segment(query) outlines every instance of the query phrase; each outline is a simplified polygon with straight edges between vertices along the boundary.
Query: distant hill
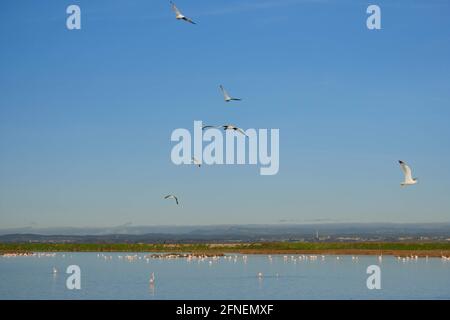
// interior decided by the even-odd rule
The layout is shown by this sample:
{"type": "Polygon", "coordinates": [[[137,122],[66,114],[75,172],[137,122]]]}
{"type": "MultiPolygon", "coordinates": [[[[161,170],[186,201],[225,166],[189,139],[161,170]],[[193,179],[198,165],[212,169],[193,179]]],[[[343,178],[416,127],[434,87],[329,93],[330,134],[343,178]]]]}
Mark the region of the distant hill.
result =
{"type": "Polygon", "coordinates": [[[43,242],[66,243],[180,243],[203,242],[292,241],[403,241],[411,240],[432,241],[450,241],[450,223],[404,224],[374,223],[367,224],[345,223],[329,223],[325,224],[298,224],[290,225],[286,224],[270,225],[222,225],[200,226],[122,226],[110,228],[41,228],[0,229],[0,242],[43,242]]]}

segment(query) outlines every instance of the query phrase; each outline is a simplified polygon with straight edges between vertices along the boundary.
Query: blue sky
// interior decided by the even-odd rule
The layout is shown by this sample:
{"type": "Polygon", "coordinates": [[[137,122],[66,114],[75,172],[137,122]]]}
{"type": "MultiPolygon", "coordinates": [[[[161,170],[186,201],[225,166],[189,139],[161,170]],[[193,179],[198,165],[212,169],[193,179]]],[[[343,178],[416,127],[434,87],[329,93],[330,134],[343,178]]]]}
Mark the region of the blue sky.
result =
{"type": "Polygon", "coordinates": [[[6,0],[0,13],[0,227],[47,226],[112,226],[130,222],[135,225],[188,224],[277,223],[281,220],[303,223],[319,220],[333,222],[437,222],[450,220],[450,107],[450,3],[446,1],[370,1],[256,0],[176,1],[179,9],[199,23],[195,26],[176,20],[166,0],[22,1],[6,0]],[[280,172],[274,176],[260,176],[257,166],[175,166],[170,160],[172,129],[192,128],[194,119],[213,124],[232,123],[244,128],[280,128],[280,172]],[[397,163],[399,159],[407,161],[421,181],[412,188],[400,189],[402,174],[397,163]],[[377,3],[382,9],[382,30],[371,31],[366,28],[366,7],[377,3]],[[82,12],[82,30],[66,30],[66,7],[78,3],[82,12]],[[238,104],[225,104],[218,90],[219,83],[244,100],[238,104]],[[178,194],[181,203],[179,207],[161,198],[168,193],[178,194]]]}

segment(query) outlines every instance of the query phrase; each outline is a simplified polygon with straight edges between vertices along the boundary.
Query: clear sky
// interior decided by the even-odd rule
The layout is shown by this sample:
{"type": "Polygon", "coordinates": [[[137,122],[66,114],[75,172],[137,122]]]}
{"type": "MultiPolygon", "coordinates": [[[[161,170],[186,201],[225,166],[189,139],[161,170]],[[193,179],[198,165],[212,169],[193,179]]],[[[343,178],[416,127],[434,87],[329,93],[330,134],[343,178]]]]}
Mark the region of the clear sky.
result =
{"type": "Polygon", "coordinates": [[[167,0],[15,1],[2,1],[0,13],[0,224],[1,228],[31,226],[108,226],[121,225],[277,223],[281,220],[297,223],[318,221],[341,222],[431,222],[450,221],[450,2],[445,0],[399,1],[253,0],[175,1],[179,8],[199,24],[193,25],[175,19],[167,0]],[[280,128],[280,172],[274,176],[260,176],[258,166],[176,166],[170,161],[171,133],[176,128],[192,128],[194,119],[210,124],[232,123],[244,128],[280,128]],[[382,30],[371,31],[366,28],[366,7],[377,3],[382,9],[382,30]],[[82,12],[82,30],[69,31],[66,27],[66,7],[78,3],[82,12]],[[399,188],[403,177],[397,162],[401,159],[409,163],[419,180],[418,185],[405,189],[399,188]],[[224,103],[218,89],[219,83],[244,101],[232,104],[224,103]],[[179,195],[181,206],[161,199],[168,193],[179,195]]]}

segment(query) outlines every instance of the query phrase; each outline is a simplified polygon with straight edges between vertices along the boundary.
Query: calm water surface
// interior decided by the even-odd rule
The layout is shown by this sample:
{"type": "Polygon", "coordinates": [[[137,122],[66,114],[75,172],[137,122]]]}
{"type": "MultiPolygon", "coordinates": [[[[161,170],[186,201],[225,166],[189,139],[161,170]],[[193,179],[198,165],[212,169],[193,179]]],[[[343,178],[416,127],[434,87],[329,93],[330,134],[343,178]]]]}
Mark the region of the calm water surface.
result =
{"type": "Polygon", "coordinates": [[[144,253],[109,253],[104,255],[96,253],[58,253],[53,256],[9,257],[0,257],[0,299],[450,299],[450,262],[437,258],[402,261],[394,257],[384,256],[381,261],[375,256],[359,256],[357,260],[349,256],[325,256],[324,261],[320,255],[316,260],[298,255],[292,256],[272,255],[272,260],[266,255],[236,255],[232,254],[216,259],[208,258],[203,260],[195,259],[189,261],[185,258],[173,259],[146,259],[144,253]],[[368,290],[366,284],[366,268],[370,265],[379,265],[381,269],[381,290],[368,290]],[[78,265],[81,269],[81,290],[67,290],[66,280],[69,275],[65,273],[68,265],[78,265]],[[150,286],[149,281],[152,271],[155,275],[155,284],[150,286]],[[59,272],[53,274],[53,267],[59,272]]]}

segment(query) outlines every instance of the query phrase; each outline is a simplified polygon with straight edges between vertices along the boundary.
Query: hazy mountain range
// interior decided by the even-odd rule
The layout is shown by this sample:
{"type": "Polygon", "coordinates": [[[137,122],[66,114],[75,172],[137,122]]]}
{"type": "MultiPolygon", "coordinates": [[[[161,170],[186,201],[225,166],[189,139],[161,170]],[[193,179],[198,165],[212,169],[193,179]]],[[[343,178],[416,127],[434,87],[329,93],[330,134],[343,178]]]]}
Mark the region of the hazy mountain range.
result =
{"type": "Polygon", "coordinates": [[[96,242],[157,242],[246,241],[259,241],[320,240],[324,241],[343,240],[403,240],[407,238],[427,240],[445,240],[450,239],[450,223],[403,224],[389,223],[373,223],[367,224],[345,223],[329,223],[325,224],[298,224],[290,225],[286,224],[268,225],[220,225],[198,226],[139,226],[125,225],[108,228],[73,228],[69,227],[49,228],[38,228],[30,227],[26,228],[0,229],[0,242],[77,242],[81,243],[96,242]]]}

